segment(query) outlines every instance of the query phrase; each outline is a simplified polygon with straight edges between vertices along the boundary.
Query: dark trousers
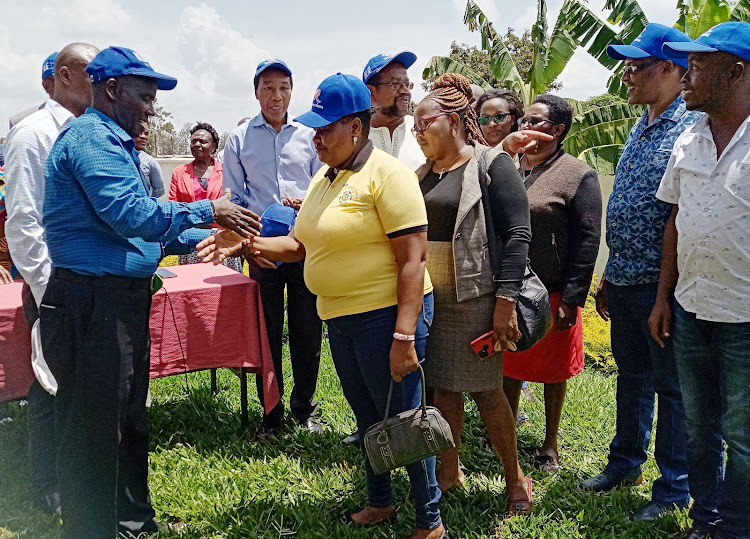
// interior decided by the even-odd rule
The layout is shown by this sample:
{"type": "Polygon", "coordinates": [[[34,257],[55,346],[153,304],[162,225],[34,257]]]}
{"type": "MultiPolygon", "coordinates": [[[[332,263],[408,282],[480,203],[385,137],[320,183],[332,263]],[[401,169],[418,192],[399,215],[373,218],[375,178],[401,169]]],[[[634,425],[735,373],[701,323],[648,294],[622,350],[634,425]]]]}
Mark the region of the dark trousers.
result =
{"type": "Polygon", "coordinates": [[[616,434],[610,446],[608,469],[614,476],[623,476],[642,465],[646,460],[653,426],[655,393],[658,397],[658,411],[654,457],[662,475],[652,485],[652,499],[659,503],[685,505],[689,504],[688,468],[686,451],[685,414],[672,341],[668,338],[665,348],[660,348],[650,335],[648,319],[655,302],[658,283],[627,286],[617,286],[607,282],[608,307],[611,319],[611,336],[612,352],[618,368],[616,400],[617,406],[617,425],[616,434]]]}
{"type": "Polygon", "coordinates": [[[58,438],[58,472],[65,538],[98,539],[113,537],[119,532],[157,531],[147,485],[148,463],[148,441],[146,403],[149,377],[149,313],[151,301],[148,279],[131,279],[120,277],[84,277],[67,270],[54,269],[40,308],[42,347],[49,366],[59,385],[55,403],[58,438]]]}
{"type": "MultiPolygon", "coordinates": [[[[57,438],[55,424],[55,399],[35,380],[29,390],[27,398],[28,403],[27,416],[28,436],[32,486],[37,499],[42,499],[47,494],[58,491],[56,457],[57,449],[57,438]]],[[[24,284],[22,292],[23,305],[25,314],[29,327],[33,326],[39,315],[35,299],[28,284],[24,284]]]]}
{"type": "MultiPolygon", "coordinates": [[[[266,324],[274,366],[279,386],[280,396],[284,396],[284,380],[282,362],[282,339],[284,323],[284,292],[286,288],[289,344],[294,385],[290,398],[290,408],[294,417],[303,422],[315,413],[318,405],[314,398],[317,383],[321,352],[322,322],[318,316],[316,304],[317,296],[311,293],[305,284],[301,263],[283,263],[276,269],[259,268],[255,263],[249,263],[250,276],[259,282],[266,324]]],[[[284,412],[282,400],[266,419],[273,424],[281,422],[284,412]]],[[[255,380],[259,397],[263,403],[262,377],[258,376],[255,380]]]]}

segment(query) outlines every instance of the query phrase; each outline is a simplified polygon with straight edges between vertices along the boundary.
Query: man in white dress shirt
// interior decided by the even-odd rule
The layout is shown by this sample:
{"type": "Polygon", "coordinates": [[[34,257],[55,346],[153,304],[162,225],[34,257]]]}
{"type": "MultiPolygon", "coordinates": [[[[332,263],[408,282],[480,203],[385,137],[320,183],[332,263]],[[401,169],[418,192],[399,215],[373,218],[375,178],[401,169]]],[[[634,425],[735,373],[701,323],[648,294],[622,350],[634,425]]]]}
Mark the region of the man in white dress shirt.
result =
{"type": "Polygon", "coordinates": [[[688,71],[681,80],[686,108],[706,112],[705,116],[678,136],[656,197],[674,205],[664,236],[661,274],[656,302],[649,323],[653,337],[661,345],[673,329],[675,355],[685,411],[689,489],[694,502],[689,513],[694,525],[680,536],[686,539],[730,539],[750,538],[750,310],[746,304],[750,295],[750,23],[726,22],[711,29],[692,42],[666,43],[662,49],[667,58],[688,59],[688,71]],[[673,291],[675,300],[673,310],[669,300],[673,291]]]}
{"type": "Polygon", "coordinates": [[[370,59],[363,72],[363,81],[370,90],[373,109],[369,138],[377,148],[396,157],[414,171],[425,162],[425,157],[412,132],[413,118],[409,113],[413,83],[409,81],[407,70],[416,60],[416,55],[411,52],[405,51],[392,55],[380,54],[370,59]]]}
{"type": "MultiPolygon", "coordinates": [[[[96,47],[82,43],[71,43],[61,50],[55,62],[55,85],[53,97],[45,103],[43,108],[22,120],[9,133],[5,143],[6,161],[5,165],[7,221],[5,231],[11,255],[26,284],[24,288],[24,308],[31,326],[38,317],[38,311],[50,274],[51,264],[46,242],[43,224],[44,172],[48,154],[59,133],[73,118],[82,114],[92,101],[91,85],[85,67],[99,51],[96,47]]],[[[56,437],[54,410],[54,397],[46,392],[36,380],[28,393],[28,425],[33,487],[36,499],[45,511],[60,515],[60,506],[56,474],[56,437]]]]}

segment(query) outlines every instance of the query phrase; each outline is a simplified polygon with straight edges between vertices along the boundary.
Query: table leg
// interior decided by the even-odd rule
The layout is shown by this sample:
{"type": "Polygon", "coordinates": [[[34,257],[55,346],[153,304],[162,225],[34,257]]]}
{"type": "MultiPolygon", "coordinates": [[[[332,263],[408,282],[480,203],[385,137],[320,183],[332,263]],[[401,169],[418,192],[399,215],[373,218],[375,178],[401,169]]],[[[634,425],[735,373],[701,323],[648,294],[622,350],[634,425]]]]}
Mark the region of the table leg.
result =
{"type": "Polygon", "coordinates": [[[244,367],[240,369],[241,412],[241,427],[245,430],[248,426],[248,406],[247,383],[247,371],[244,367]]]}
{"type": "Polygon", "coordinates": [[[217,369],[213,368],[212,370],[211,368],[211,391],[214,396],[217,392],[217,369]]]}

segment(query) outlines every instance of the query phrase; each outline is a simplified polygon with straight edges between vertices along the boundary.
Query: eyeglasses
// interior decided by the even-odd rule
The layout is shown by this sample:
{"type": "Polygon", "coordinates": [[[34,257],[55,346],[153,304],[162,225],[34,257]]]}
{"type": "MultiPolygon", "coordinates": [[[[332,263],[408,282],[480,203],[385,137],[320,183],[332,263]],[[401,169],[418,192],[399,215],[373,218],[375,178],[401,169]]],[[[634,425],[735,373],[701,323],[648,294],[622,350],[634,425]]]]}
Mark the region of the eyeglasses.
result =
{"type": "Polygon", "coordinates": [[[452,113],[446,112],[441,112],[432,115],[424,116],[419,120],[411,130],[412,134],[416,136],[421,133],[424,133],[427,128],[436,120],[442,116],[446,116],[452,113]]]}
{"type": "Polygon", "coordinates": [[[527,125],[531,127],[535,127],[542,124],[546,122],[552,123],[550,120],[539,117],[531,116],[533,117],[523,117],[518,120],[518,124],[519,128],[522,126],[527,125]]]}
{"type": "Polygon", "coordinates": [[[414,87],[414,82],[388,82],[386,83],[376,83],[370,85],[377,86],[390,86],[393,91],[399,91],[402,86],[408,90],[412,90],[414,87]]]}
{"type": "Polygon", "coordinates": [[[623,68],[622,73],[623,75],[627,74],[632,75],[637,72],[657,64],[665,60],[661,59],[657,59],[650,62],[646,62],[639,64],[635,64],[627,65],[623,68]]]}
{"type": "Polygon", "coordinates": [[[510,114],[509,112],[507,113],[499,113],[493,116],[489,116],[483,115],[478,118],[479,125],[489,125],[493,121],[498,124],[502,123],[510,114]]]}

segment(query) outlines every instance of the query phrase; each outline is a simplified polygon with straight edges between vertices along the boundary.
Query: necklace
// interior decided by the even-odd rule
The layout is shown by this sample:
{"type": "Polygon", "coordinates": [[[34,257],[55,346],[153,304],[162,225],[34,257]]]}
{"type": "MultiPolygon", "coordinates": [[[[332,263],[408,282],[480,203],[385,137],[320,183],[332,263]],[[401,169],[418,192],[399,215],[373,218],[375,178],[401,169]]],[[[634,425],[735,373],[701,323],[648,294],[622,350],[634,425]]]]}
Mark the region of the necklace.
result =
{"type": "Polygon", "coordinates": [[[446,167],[441,168],[440,172],[439,173],[439,180],[442,179],[443,174],[448,170],[449,171],[454,164],[460,159],[463,154],[467,149],[471,148],[471,146],[467,146],[462,150],[461,150],[455,159],[446,167]]]}

